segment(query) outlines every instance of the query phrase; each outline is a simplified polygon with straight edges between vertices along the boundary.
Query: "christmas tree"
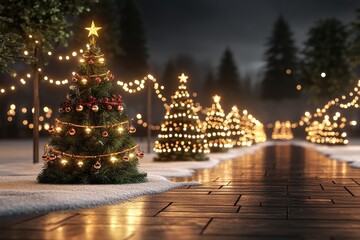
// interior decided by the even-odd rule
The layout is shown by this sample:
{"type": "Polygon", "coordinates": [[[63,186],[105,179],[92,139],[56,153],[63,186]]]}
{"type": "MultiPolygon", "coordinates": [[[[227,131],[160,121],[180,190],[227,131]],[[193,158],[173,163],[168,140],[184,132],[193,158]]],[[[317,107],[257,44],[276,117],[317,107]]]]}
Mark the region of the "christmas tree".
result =
{"type": "Polygon", "coordinates": [[[292,127],[290,121],[283,122],[277,121],[276,120],[275,125],[272,134],[272,139],[277,140],[289,140],[293,139],[293,134],[291,129],[292,127]]]}
{"type": "Polygon", "coordinates": [[[59,183],[72,184],[76,183],[87,184],[116,184],[146,182],[146,173],[140,173],[137,169],[138,161],[144,154],[129,134],[137,131],[132,125],[124,111],[124,104],[120,95],[116,95],[111,82],[114,77],[106,68],[104,62],[104,56],[96,45],[95,38],[100,27],[96,27],[93,21],[91,27],[86,28],[89,32],[90,41],[85,52],[82,56],[77,73],[73,73],[73,83],[65,100],[59,108],[59,116],[55,121],[55,125],[48,130],[52,133],[50,144],[45,146],[45,152],[42,158],[45,162],[44,168],[37,178],[40,183],[59,183]]]}
{"type": "Polygon", "coordinates": [[[199,124],[199,118],[194,110],[194,104],[187,90],[186,85],[188,77],[183,74],[179,76],[180,82],[178,89],[171,98],[172,100],[171,104],[168,106],[165,117],[166,122],[161,125],[161,132],[158,136],[158,140],[156,141],[154,150],[159,156],[153,160],[158,161],[200,161],[207,160],[206,153],[209,153],[208,145],[203,133],[201,132],[201,128],[199,124]]]}
{"type": "Polygon", "coordinates": [[[254,142],[254,136],[255,138],[253,131],[255,125],[253,121],[252,122],[253,117],[250,113],[249,115],[247,110],[243,110],[243,115],[241,115],[240,124],[240,129],[243,134],[240,138],[240,139],[242,146],[251,146],[254,142]]]}
{"type": "Polygon", "coordinates": [[[267,137],[265,131],[264,126],[260,121],[255,118],[254,117],[253,123],[254,121],[254,125],[255,124],[253,128],[254,142],[257,143],[261,143],[265,142],[267,137]]]}
{"type": "Polygon", "coordinates": [[[233,146],[236,147],[242,146],[242,142],[241,140],[243,139],[245,132],[245,131],[240,129],[241,115],[239,114],[239,110],[235,104],[232,108],[231,112],[226,116],[226,122],[230,132],[231,133],[229,138],[231,139],[232,143],[233,146]]]}
{"type": "Polygon", "coordinates": [[[347,133],[343,130],[346,126],[347,119],[345,117],[341,117],[341,114],[338,112],[332,117],[333,121],[331,121],[329,115],[325,115],[320,121],[316,120],[311,123],[310,126],[306,127],[307,137],[305,139],[313,143],[333,145],[344,145],[348,144],[347,133]]]}
{"type": "Polygon", "coordinates": [[[221,97],[216,94],[213,98],[214,101],[211,108],[206,113],[206,118],[204,126],[206,129],[206,135],[208,142],[209,147],[211,152],[225,152],[232,147],[232,142],[230,138],[230,131],[228,131],[228,127],[225,120],[225,114],[220,104],[221,97]]]}

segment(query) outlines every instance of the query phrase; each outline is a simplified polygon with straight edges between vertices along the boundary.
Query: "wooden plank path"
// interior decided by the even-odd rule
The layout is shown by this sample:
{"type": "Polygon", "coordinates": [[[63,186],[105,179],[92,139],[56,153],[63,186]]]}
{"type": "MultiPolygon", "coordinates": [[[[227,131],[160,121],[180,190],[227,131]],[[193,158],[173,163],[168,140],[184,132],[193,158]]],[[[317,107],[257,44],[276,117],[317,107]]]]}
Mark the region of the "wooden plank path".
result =
{"type": "Polygon", "coordinates": [[[215,168],[197,171],[192,177],[170,179],[174,181],[200,181],[203,185],[175,189],[161,194],[144,196],[134,199],[130,202],[92,209],[73,211],[54,212],[40,215],[22,216],[0,219],[0,239],[172,239],[275,239],[360,239],[360,169],[349,168],[347,164],[332,160],[310,149],[283,144],[260,149],[256,153],[233,160],[225,161],[215,168]]]}

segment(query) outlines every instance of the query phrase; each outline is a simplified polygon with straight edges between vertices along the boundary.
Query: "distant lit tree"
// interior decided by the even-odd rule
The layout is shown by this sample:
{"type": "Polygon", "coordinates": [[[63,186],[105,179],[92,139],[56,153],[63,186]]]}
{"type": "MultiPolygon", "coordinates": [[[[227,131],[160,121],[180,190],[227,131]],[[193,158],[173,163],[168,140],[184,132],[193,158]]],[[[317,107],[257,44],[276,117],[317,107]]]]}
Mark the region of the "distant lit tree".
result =
{"type": "Polygon", "coordinates": [[[347,38],[348,40],[348,33],[344,24],[336,19],[332,18],[317,22],[308,32],[308,39],[306,40],[304,48],[302,52],[303,56],[302,63],[302,83],[305,89],[310,93],[311,93],[314,99],[319,99],[323,98],[327,100],[332,97],[344,93],[344,91],[351,83],[349,68],[347,38]]]}
{"type": "Polygon", "coordinates": [[[297,62],[296,53],[297,51],[293,40],[292,33],[288,24],[281,15],[276,21],[270,36],[267,41],[266,45],[267,49],[265,53],[265,59],[266,63],[265,70],[265,74],[261,86],[261,95],[263,99],[281,100],[288,98],[296,98],[299,94],[296,88],[297,83],[296,80],[296,72],[297,62]]]}

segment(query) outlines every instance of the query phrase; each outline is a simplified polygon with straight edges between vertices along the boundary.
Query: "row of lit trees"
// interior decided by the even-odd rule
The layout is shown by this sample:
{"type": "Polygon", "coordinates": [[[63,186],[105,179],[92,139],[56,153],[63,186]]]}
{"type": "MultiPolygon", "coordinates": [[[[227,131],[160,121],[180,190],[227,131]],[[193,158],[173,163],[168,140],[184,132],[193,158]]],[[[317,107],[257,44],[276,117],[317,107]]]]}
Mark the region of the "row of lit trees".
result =
{"type": "Polygon", "coordinates": [[[166,108],[165,122],[161,124],[161,129],[155,144],[155,151],[159,156],[154,160],[161,161],[174,161],[187,160],[194,161],[207,159],[206,153],[213,152],[226,152],[229,148],[243,146],[250,146],[255,143],[264,142],[266,138],[263,124],[245,110],[240,114],[238,109],[235,105],[227,116],[220,103],[220,96],[216,95],[213,98],[213,102],[211,107],[205,110],[206,116],[204,121],[200,121],[196,108],[186,85],[188,77],[183,74],[179,77],[180,83],[174,95],[171,96],[171,104],[166,108]]]}

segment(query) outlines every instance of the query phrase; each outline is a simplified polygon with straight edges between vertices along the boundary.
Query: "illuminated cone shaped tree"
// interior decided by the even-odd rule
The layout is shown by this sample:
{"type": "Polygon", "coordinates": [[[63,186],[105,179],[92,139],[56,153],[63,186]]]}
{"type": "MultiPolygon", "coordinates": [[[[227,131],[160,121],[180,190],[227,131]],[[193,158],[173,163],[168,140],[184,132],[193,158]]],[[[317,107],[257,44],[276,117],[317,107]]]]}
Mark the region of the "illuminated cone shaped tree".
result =
{"type": "Polygon", "coordinates": [[[186,85],[188,77],[183,74],[179,76],[180,82],[178,89],[172,97],[172,101],[166,112],[165,119],[165,123],[161,124],[161,131],[155,144],[154,150],[159,156],[153,160],[157,161],[199,161],[208,160],[205,153],[209,153],[208,145],[203,133],[201,131],[199,118],[194,109],[194,104],[187,90],[186,85]]]}
{"type": "Polygon", "coordinates": [[[170,106],[166,109],[165,122],[161,124],[161,131],[158,136],[158,140],[155,141],[155,151],[159,156],[153,160],[158,161],[201,161],[208,160],[205,153],[209,153],[205,137],[201,130],[199,117],[194,110],[194,104],[186,88],[186,82],[188,77],[183,74],[179,76],[180,82],[178,89],[171,98],[172,100],[170,106]]]}
{"type": "Polygon", "coordinates": [[[77,73],[73,73],[73,82],[65,102],[62,103],[59,109],[59,116],[55,121],[55,125],[48,130],[52,134],[50,143],[45,148],[45,152],[42,158],[45,162],[44,168],[37,178],[40,183],[97,184],[112,184],[135,183],[146,181],[146,173],[140,173],[137,168],[138,160],[144,154],[130,136],[135,130],[124,113],[124,106],[121,96],[115,94],[112,84],[113,76],[105,67],[103,55],[95,43],[95,36],[100,28],[93,23],[90,28],[85,28],[89,31],[90,42],[86,51],[83,55],[77,73]]]}
{"type": "Polygon", "coordinates": [[[232,142],[230,138],[229,140],[230,135],[227,124],[225,120],[225,114],[220,104],[220,96],[216,95],[213,98],[214,102],[211,108],[206,113],[205,128],[206,126],[206,136],[210,150],[210,152],[225,152],[232,147],[232,142]]]}
{"type": "Polygon", "coordinates": [[[249,115],[247,110],[243,110],[243,115],[241,116],[240,123],[240,128],[243,133],[243,136],[240,137],[240,139],[242,146],[251,146],[254,142],[255,135],[254,134],[254,127],[255,125],[253,121],[252,122],[253,117],[250,113],[249,115]]]}
{"type": "Polygon", "coordinates": [[[254,124],[255,124],[253,128],[254,142],[257,143],[261,143],[265,142],[267,138],[264,127],[263,123],[256,119],[253,120],[254,124]]]}
{"type": "Polygon", "coordinates": [[[230,134],[229,138],[231,139],[232,143],[233,146],[236,147],[242,146],[242,141],[241,141],[243,138],[245,133],[243,129],[242,131],[240,128],[241,115],[239,113],[239,109],[236,107],[238,106],[233,106],[231,111],[226,117],[226,122],[229,130],[231,134],[230,134]]]}
{"type": "Polygon", "coordinates": [[[311,122],[310,126],[306,127],[307,136],[306,139],[311,142],[320,144],[337,145],[345,145],[349,143],[345,130],[347,119],[341,116],[338,111],[332,118],[333,121],[331,121],[329,115],[325,115],[320,121],[314,120],[316,121],[311,122]]]}

